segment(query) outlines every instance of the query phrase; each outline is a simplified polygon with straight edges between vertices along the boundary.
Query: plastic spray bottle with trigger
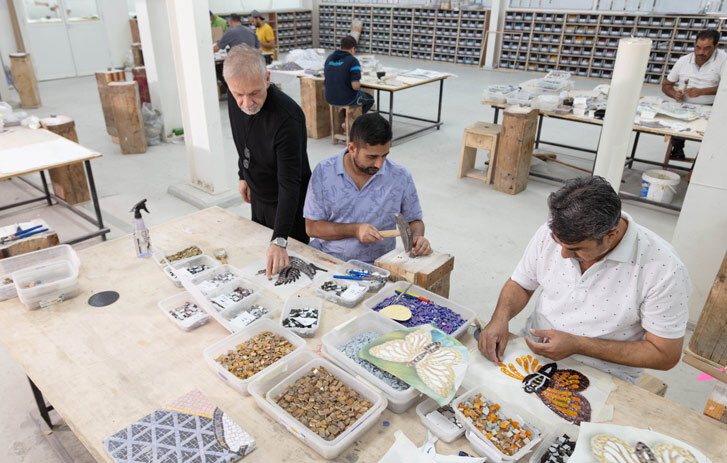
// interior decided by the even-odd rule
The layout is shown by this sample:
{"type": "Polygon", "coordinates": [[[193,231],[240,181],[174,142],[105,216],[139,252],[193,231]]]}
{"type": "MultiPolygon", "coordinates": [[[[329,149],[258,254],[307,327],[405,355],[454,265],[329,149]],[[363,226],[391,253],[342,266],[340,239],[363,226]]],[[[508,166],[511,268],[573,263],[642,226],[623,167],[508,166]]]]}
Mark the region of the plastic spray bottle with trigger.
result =
{"type": "Polygon", "coordinates": [[[135,228],[133,235],[134,243],[136,250],[137,256],[141,258],[146,258],[152,255],[149,231],[142,218],[141,209],[149,213],[149,212],[146,206],[146,199],[143,199],[134,206],[130,212],[134,212],[135,228]]]}

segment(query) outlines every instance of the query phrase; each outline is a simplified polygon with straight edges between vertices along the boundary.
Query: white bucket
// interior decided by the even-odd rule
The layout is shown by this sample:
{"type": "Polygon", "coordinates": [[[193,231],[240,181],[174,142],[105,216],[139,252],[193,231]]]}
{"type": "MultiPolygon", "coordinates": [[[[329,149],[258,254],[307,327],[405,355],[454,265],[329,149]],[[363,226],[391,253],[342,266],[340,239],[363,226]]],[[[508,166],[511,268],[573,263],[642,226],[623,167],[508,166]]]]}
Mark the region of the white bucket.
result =
{"type": "Polygon", "coordinates": [[[653,201],[670,204],[676,192],[676,187],[680,182],[680,175],[669,171],[657,169],[653,169],[643,173],[640,197],[653,201]]]}

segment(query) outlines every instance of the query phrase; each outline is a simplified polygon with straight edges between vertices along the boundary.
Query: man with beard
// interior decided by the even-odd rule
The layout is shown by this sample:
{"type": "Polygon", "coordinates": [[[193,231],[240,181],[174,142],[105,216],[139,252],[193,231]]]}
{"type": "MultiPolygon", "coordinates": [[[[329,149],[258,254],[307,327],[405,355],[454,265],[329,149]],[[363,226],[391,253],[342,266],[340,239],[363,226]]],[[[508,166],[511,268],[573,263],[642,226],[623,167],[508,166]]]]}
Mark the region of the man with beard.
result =
{"type": "Polygon", "coordinates": [[[479,350],[492,362],[502,362],[509,335],[509,321],[522,311],[538,287],[542,290],[521,334],[534,354],[557,361],[570,356],[583,363],[635,384],[643,368],[669,370],[679,362],[688,318],[688,299],[691,289],[688,272],[670,244],[653,232],[638,224],[622,210],[619,196],[604,178],[594,177],[570,179],[561,189],[549,195],[550,220],[538,229],[513,273],[502,289],[493,315],[479,336],[479,350]]]}
{"type": "Polygon", "coordinates": [[[310,245],[345,261],[355,259],[371,264],[379,257],[395,248],[395,238],[383,238],[378,230],[396,229],[394,217],[395,213],[401,213],[410,224],[413,234],[413,255],[429,255],[432,251],[429,242],[424,236],[425,227],[422,218],[422,211],[412,176],[406,168],[388,159],[392,136],[392,129],[388,122],[375,112],[358,117],[351,127],[350,142],[342,153],[322,161],[314,170],[308,189],[304,211],[307,234],[315,238],[310,245]]]}
{"type": "Polygon", "coordinates": [[[267,250],[266,276],[270,278],[290,263],[286,250],[288,236],[308,244],[302,212],[306,191],[311,174],[307,153],[307,137],[304,113],[297,103],[275,86],[270,86],[270,76],[261,53],[245,44],[232,47],[225,60],[223,73],[229,89],[228,106],[232,134],[239,156],[239,191],[244,201],[251,204],[252,220],[273,229],[271,240],[267,250]]]}

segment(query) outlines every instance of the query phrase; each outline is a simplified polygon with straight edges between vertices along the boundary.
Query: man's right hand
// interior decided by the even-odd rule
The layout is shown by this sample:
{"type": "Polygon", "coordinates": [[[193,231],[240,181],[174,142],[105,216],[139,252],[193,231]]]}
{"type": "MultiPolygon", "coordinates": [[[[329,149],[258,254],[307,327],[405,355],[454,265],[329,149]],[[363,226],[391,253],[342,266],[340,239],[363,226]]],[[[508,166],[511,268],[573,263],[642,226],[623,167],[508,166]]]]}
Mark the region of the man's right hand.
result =
{"type": "Polygon", "coordinates": [[[250,189],[245,180],[240,180],[239,183],[238,189],[241,196],[244,202],[251,203],[250,189]]]}
{"type": "Polygon", "coordinates": [[[481,331],[478,342],[478,348],[483,355],[491,361],[497,363],[502,362],[506,345],[507,345],[509,337],[509,322],[495,319],[491,319],[485,328],[481,331]]]}
{"type": "Polygon", "coordinates": [[[684,99],[685,94],[683,91],[679,90],[675,90],[674,93],[674,99],[677,101],[683,101],[684,99]]]}
{"type": "Polygon", "coordinates": [[[359,224],[357,231],[356,236],[359,241],[364,244],[369,244],[377,242],[383,240],[383,238],[379,232],[377,228],[370,224],[366,223],[361,223],[363,224],[359,224]]]}

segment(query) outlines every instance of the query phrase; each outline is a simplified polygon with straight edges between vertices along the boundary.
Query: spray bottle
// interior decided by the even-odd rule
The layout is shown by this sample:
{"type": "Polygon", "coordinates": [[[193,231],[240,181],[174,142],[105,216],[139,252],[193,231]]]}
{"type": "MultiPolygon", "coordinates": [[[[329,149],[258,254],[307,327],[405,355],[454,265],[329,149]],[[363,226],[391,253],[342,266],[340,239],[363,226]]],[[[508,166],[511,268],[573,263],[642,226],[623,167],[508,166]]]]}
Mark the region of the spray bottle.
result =
{"type": "Polygon", "coordinates": [[[134,212],[135,228],[133,235],[137,256],[141,258],[146,258],[152,256],[150,237],[148,228],[146,227],[141,214],[141,209],[149,213],[146,204],[147,199],[143,199],[134,206],[130,212],[134,212]]]}

